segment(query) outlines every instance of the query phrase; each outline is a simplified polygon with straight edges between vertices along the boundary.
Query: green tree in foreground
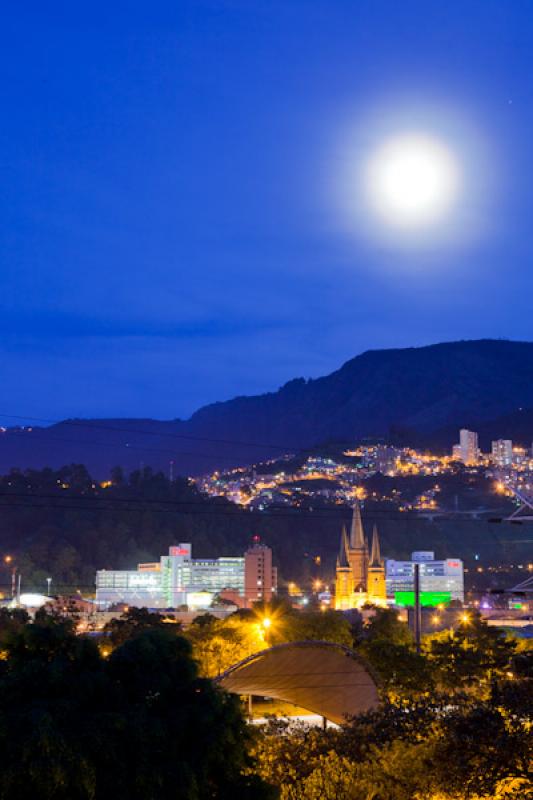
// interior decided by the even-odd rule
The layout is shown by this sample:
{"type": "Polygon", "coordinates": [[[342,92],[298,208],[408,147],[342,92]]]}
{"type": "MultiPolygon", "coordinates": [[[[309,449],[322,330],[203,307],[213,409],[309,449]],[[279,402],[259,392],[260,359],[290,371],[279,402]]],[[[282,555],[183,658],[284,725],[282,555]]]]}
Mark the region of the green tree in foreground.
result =
{"type": "MultiPolygon", "coordinates": [[[[285,619],[281,619],[279,624],[280,632],[278,637],[280,641],[290,641],[319,640],[331,642],[349,647],[353,646],[351,627],[345,615],[337,611],[329,609],[322,611],[292,611],[285,619]]],[[[274,641],[276,641],[276,624],[272,633],[274,641]]]]}
{"type": "Polygon", "coordinates": [[[29,621],[29,616],[25,610],[21,609],[10,610],[6,608],[0,608],[0,652],[3,648],[4,644],[8,643],[13,635],[21,632],[29,621]]]}
{"type": "Polygon", "coordinates": [[[490,627],[481,619],[480,614],[467,614],[465,620],[461,621],[455,630],[448,630],[428,638],[426,649],[428,659],[437,672],[439,685],[451,689],[458,689],[477,685],[481,682],[487,686],[495,679],[504,677],[511,668],[517,643],[498,628],[490,627]]]}
{"type": "Polygon", "coordinates": [[[109,800],[202,800],[206,798],[265,798],[275,796],[267,785],[253,774],[253,764],[248,751],[254,734],[242,718],[238,700],[214,688],[210,682],[198,677],[188,641],[163,628],[143,631],[119,647],[106,659],[102,658],[96,645],[90,640],[75,636],[67,623],[43,617],[12,634],[4,645],[4,656],[0,663],[0,800],[109,800]]]}
{"type": "Polygon", "coordinates": [[[413,636],[407,624],[399,619],[397,610],[386,608],[377,608],[374,615],[369,621],[368,625],[364,628],[361,640],[365,642],[377,642],[408,646],[413,644],[413,636]]]}
{"type": "Polygon", "coordinates": [[[349,621],[344,613],[330,609],[307,608],[295,609],[288,600],[281,598],[276,598],[268,603],[258,603],[254,605],[253,612],[247,612],[248,618],[257,622],[265,618],[269,619],[271,624],[268,630],[267,645],[275,645],[295,641],[318,640],[331,642],[349,647],[353,647],[353,638],[349,621]]]}
{"type": "Polygon", "coordinates": [[[348,646],[352,645],[350,625],[343,614],[332,610],[324,611],[303,611],[295,610],[288,604],[282,601],[269,604],[259,604],[252,610],[240,611],[223,620],[216,619],[213,615],[205,614],[198,617],[187,629],[184,634],[192,644],[194,657],[198,661],[202,675],[214,677],[241,660],[270,646],[293,641],[312,640],[323,640],[348,646]],[[265,618],[270,622],[269,627],[265,627],[265,618]]]}
{"type": "Polygon", "coordinates": [[[185,634],[192,646],[194,657],[197,661],[202,675],[208,677],[215,677],[231,666],[250,655],[263,649],[265,645],[261,632],[259,623],[253,618],[242,618],[238,615],[233,615],[224,620],[220,620],[209,614],[204,614],[196,619],[189,627],[185,634]]]}
{"type": "Polygon", "coordinates": [[[377,675],[381,686],[387,694],[427,692],[435,687],[434,668],[426,658],[415,651],[413,636],[407,624],[399,619],[396,610],[379,608],[366,626],[356,633],[355,639],[358,650],[366,659],[377,675]]]}
{"type": "Polygon", "coordinates": [[[144,608],[139,608],[133,607],[124,612],[120,617],[110,620],[104,627],[104,633],[108,642],[114,647],[118,646],[144,631],[156,629],[172,631],[176,634],[181,630],[181,626],[177,624],[165,622],[162,616],[158,613],[151,612],[144,608]]]}
{"type": "Polygon", "coordinates": [[[302,727],[279,731],[280,722],[266,728],[264,737],[256,742],[259,770],[262,777],[279,788],[283,800],[441,800],[525,800],[532,789],[533,738],[531,734],[531,717],[525,708],[520,712],[522,694],[532,690],[525,682],[517,693],[515,685],[509,693],[503,685],[488,703],[464,694],[444,695],[383,703],[379,709],[352,719],[341,730],[311,731],[302,727]]]}

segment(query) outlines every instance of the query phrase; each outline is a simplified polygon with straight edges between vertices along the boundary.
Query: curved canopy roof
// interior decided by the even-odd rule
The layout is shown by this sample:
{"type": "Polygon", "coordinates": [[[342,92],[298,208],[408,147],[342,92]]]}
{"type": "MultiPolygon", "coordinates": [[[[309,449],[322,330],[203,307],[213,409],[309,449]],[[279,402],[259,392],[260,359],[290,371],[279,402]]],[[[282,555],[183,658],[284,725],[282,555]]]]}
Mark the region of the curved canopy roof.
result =
{"type": "Polygon", "coordinates": [[[303,641],[279,645],[255,654],[233,666],[216,680],[225,689],[233,693],[267,696],[289,702],[321,715],[338,724],[342,724],[347,716],[357,715],[375,708],[379,702],[376,684],[363,660],[350,649],[334,643],[318,641],[303,641]]]}

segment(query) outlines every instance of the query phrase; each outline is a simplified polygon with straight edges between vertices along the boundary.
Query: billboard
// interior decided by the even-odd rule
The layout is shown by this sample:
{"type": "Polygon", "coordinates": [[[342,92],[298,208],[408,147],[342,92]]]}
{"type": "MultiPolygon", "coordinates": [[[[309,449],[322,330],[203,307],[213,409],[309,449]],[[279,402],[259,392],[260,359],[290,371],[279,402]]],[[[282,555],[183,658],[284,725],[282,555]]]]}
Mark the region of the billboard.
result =
{"type": "MultiPolygon", "coordinates": [[[[451,600],[451,592],[426,592],[422,591],[420,594],[420,602],[421,606],[432,607],[440,605],[447,605],[451,600]]],[[[413,607],[415,603],[415,595],[414,591],[397,591],[394,595],[394,604],[398,606],[409,606],[413,607]]]]}

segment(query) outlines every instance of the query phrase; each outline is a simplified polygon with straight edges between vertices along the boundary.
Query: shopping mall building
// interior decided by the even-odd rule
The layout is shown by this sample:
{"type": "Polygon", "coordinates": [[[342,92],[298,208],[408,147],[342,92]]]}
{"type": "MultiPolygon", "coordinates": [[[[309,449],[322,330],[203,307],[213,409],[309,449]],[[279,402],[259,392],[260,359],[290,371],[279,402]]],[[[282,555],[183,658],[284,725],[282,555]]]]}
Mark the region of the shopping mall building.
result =
{"type": "Polygon", "coordinates": [[[167,555],[161,556],[159,562],[138,564],[135,570],[98,570],[96,577],[96,602],[99,610],[107,610],[118,604],[136,607],[174,609],[185,606],[192,609],[209,607],[215,596],[221,594],[242,607],[249,607],[260,600],[269,601],[277,588],[277,570],[272,565],[272,550],[257,541],[240,557],[222,557],[214,559],[192,559],[191,543],[183,543],[170,547],[167,555]]]}

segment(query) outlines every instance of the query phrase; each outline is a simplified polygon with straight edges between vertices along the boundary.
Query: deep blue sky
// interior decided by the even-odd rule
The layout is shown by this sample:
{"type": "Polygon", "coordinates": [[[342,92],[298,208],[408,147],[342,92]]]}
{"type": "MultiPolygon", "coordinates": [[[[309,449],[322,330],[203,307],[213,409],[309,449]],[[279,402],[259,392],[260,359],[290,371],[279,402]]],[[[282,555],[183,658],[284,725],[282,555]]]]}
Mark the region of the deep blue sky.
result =
{"type": "Polygon", "coordinates": [[[29,1],[4,7],[0,37],[2,123],[0,127],[1,412],[33,416],[186,416],[205,402],[276,388],[291,377],[323,375],[365,349],[481,337],[531,338],[533,233],[533,7],[528,1],[454,0],[445,3],[428,0],[260,0],[58,3],[29,1]],[[434,132],[452,145],[468,169],[460,212],[461,229],[413,248],[366,230],[357,205],[346,207],[348,164],[382,135],[408,124],[434,132]]]}

